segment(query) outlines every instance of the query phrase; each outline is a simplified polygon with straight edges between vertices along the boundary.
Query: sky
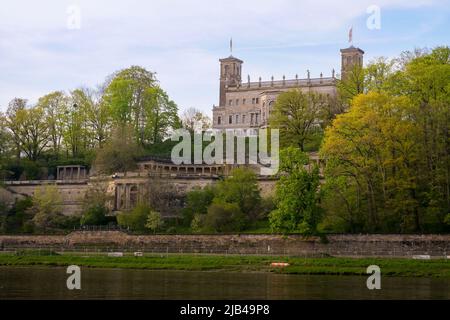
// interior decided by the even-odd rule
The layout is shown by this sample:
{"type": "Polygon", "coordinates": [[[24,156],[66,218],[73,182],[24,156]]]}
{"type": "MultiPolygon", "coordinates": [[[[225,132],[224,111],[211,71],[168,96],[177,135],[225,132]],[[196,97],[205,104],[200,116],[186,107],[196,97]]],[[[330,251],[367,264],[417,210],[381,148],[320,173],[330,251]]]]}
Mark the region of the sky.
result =
{"type": "Polygon", "coordinates": [[[233,38],[233,55],[243,60],[243,80],[249,75],[254,82],[261,76],[263,80],[269,80],[272,75],[277,79],[285,78],[305,77],[309,68],[312,77],[318,77],[321,72],[330,77],[332,69],[340,70],[340,49],[349,46],[348,37],[349,29],[353,27],[353,45],[365,50],[365,63],[379,56],[394,57],[406,50],[450,44],[450,0],[348,0],[344,1],[324,0],[127,0],[49,0],[31,1],[15,0],[0,3],[0,111],[5,110],[9,101],[15,97],[26,98],[32,106],[38,98],[53,91],[69,91],[81,87],[95,87],[103,83],[106,77],[116,71],[136,64],[156,73],[161,86],[178,105],[181,112],[192,106],[210,115],[212,106],[218,104],[219,84],[219,59],[230,55],[229,42],[233,38]]]}

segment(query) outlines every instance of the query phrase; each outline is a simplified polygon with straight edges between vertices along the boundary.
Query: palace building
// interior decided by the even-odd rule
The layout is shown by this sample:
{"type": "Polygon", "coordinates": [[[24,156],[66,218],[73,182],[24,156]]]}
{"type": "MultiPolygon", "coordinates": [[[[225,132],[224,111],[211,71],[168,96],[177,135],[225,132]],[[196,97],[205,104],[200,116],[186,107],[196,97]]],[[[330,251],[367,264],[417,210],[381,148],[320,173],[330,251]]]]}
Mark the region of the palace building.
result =
{"type": "MultiPolygon", "coordinates": [[[[285,75],[281,80],[274,80],[273,77],[268,81],[262,81],[261,77],[255,82],[250,81],[249,75],[244,83],[242,80],[242,69],[243,61],[231,55],[228,58],[220,59],[220,92],[219,105],[213,107],[213,129],[220,130],[232,130],[239,135],[252,135],[257,134],[258,129],[267,127],[268,123],[268,119],[278,95],[283,92],[293,89],[299,89],[305,92],[310,91],[314,91],[325,95],[332,96],[336,96],[336,83],[338,80],[333,68],[330,76],[326,77],[321,73],[319,78],[311,78],[309,70],[307,72],[307,78],[301,79],[296,75],[294,79],[286,79],[285,75]]],[[[348,72],[355,64],[363,65],[363,59],[364,51],[353,46],[341,50],[341,77],[345,77],[348,72]]]]}

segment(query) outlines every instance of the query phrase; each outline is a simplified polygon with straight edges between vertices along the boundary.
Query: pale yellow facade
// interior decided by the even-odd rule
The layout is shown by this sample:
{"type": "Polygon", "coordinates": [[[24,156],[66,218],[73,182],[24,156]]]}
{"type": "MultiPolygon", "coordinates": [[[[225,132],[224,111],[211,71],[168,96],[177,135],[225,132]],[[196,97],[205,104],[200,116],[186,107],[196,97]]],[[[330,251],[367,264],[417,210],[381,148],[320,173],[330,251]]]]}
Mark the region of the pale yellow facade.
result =
{"type": "MultiPolygon", "coordinates": [[[[220,130],[233,130],[236,134],[251,135],[256,134],[258,129],[266,127],[275,102],[279,94],[294,89],[299,89],[305,92],[311,91],[332,97],[336,96],[336,88],[337,78],[334,70],[330,71],[330,75],[325,77],[322,73],[319,78],[311,78],[308,71],[308,78],[301,79],[297,76],[293,79],[288,79],[274,80],[273,78],[268,81],[264,81],[260,78],[255,82],[251,82],[249,76],[246,82],[242,81],[242,67],[243,61],[232,56],[220,60],[221,67],[220,72],[220,97],[219,105],[213,107],[213,129],[220,130]]],[[[356,63],[363,65],[363,52],[360,48],[351,47],[341,50],[342,59],[341,72],[343,75],[356,63]]]]}

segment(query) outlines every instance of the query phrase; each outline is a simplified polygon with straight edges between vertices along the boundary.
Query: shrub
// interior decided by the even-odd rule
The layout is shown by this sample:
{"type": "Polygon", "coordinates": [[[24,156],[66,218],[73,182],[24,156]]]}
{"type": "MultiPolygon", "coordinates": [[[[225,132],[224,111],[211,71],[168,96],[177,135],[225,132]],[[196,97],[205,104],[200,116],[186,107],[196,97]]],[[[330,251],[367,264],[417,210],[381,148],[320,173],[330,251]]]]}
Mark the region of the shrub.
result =
{"type": "Polygon", "coordinates": [[[108,212],[108,210],[105,206],[101,205],[97,205],[90,207],[86,213],[81,216],[80,223],[82,225],[104,225],[108,223],[108,220],[106,216],[108,212]]]}
{"type": "Polygon", "coordinates": [[[208,206],[212,203],[214,196],[214,191],[212,187],[206,187],[202,189],[198,189],[191,191],[187,194],[186,205],[182,212],[183,214],[183,221],[185,225],[190,225],[195,215],[203,214],[207,213],[208,206]]]}
{"type": "Polygon", "coordinates": [[[216,202],[208,206],[208,211],[205,217],[204,222],[204,227],[208,230],[218,232],[232,232],[239,231],[243,230],[247,222],[247,219],[240,209],[238,204],[234,203],[216,202]]]}
{"type": "Polygon", "coordinates": [[[145,225],[146,228],[156,233],[156,232],[160,227],[161,229],[162,223],[161,215],[159,212],[152,210],[148,213],[147,217],[147,221],[145,225]]]}
{"type": "Polygon", "coordinates": [[[117,214],[117,221],[120,226],[127,228],[129,228],[134,231],[145,231],[146,227],[145,226],[147,222],[148,216],[152,209],[146,204],[142,203],[136,206],[131,212],[125,212],[117,214]]]}

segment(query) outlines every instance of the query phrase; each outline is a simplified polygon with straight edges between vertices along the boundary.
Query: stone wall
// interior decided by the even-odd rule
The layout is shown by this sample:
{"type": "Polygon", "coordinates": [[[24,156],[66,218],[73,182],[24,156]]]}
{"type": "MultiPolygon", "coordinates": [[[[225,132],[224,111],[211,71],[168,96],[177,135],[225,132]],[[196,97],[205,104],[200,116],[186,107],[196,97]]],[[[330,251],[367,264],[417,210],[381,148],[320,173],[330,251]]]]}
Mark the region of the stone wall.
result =
{"type": "Polygon", "coordinates": [[[357,257],[361,256],[374,257],[410,257],[414,255],[430,255],[436,257],[442,257],[450,255],[450,235],[328,235],[328,243],[322,243],[319,238],[314,237],[306,238],[294,235],[289,236],[273,235],[131,235],[117,231],[88,232],[78,231],[65,236],[0,236],[0,250],[12,250],[22,248],[51,248],[55,250],[79,250],[140,251],[160,253],[208,253],[231,254],[260,254],[306,256],[342,256],[357,257]]]}
{"type": "MultiPolygon", "coordinates": [[[[71,215],[80,213],[83,202],[88,186],[87,182],[83,183],[60,183],[55,182],[54,185],[56,186],[61,197],[63,209],[62,210],[65,215],[71,215]]],[[[11,204],[18,200],[27,196],[32,198],[37,189],[42,187],[50,182],[40,183],[36,183],[24,181],[22,182],[17,182],[14,184],[10,184],[6,185],[6,188],[0,188],[0,193],[8,194],[8,203],[11,204]]]]}
{"type": "MultiPolygon", "coordinates": [[[[17,200],[27,196],[32,197],[37,189],[46,184],[52,183],[56,185],[61,196],[63,209],[62,212],[66,215],[72,215],[81,213],[84,198],[87,191],[93,182],[93,180],[89,182],[79,183],[51,182],[47,181],[41,183],[29,181],[19,181],[7,184],[5,189],[0,187],[0,201],[5,202],[11,205],[17,200]]],[[[161,180],[170,185],[173,190],[175,198],[184,198],[185,194],[195,188],[201,188],[216,183],[219,179],[211,177],[195,177],[197,176],[188,177],[174,176],[176,177],[166,176],[161,178],[144,176],[135,174],[130,174],[127,176],[122,176],[115,179],[111,179],[101,180],[108,186],[107,190],[112,196],[117,197],[116,192],[118,186],[126,185],[130,186],[150,182],[154,179],[161,180]]],[[[272,196],[275,189],[276,180],[268,178],[261,178],[258,182],[262,196],[272,196]]],[[[174,208],[170,212],[178,212],[180,208],[174,208]]],[[[117,209],[117,205],[112,205],[112,209],[117,209]]],[[[113,201],[117,202],[117,198],[113,201]]]]}

